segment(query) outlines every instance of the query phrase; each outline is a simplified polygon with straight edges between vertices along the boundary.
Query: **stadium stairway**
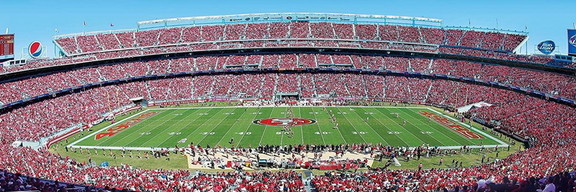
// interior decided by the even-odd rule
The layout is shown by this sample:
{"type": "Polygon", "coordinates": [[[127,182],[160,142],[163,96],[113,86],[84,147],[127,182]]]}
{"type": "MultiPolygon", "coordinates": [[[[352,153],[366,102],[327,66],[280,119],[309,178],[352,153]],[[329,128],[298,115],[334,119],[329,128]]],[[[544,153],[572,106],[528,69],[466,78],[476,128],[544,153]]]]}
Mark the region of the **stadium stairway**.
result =
{"type": "Polygon", "coordinates": [[[317,189],[313,188],[312,183],[313,175],[312,171],[308,170],[307,170],[305,171],[304,171],[301,178],[302,178],[302,183],[304,183],[305,190],[308,192],[310,192],[317,191],[315,190],[317,189]]]}

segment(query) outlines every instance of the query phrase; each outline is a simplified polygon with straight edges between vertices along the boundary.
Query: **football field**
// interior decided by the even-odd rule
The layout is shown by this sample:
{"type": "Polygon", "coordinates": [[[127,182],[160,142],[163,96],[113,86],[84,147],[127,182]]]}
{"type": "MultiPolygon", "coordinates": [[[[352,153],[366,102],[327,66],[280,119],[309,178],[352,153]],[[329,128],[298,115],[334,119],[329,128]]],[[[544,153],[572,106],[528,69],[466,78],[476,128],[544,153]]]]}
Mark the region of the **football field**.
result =
{"type": "Polygon", "coordinates": [[[113,149],[123,148],[138,150],[148,150],[152,148],[165,148],[184,147],[191,144],[204,146],[243,147],[256,147],[260,145],[334,144],[343,144],[364,143],[414,147],[424,144],[446,148],[460,148],[460,146],[507,146],[505,143],[490,135],[430,108],[424,107],[242,107],[216,107],[214,108],[149,108],[130,116],[107,127],[96,131],[70,144],[70,147],[113,149]]]}

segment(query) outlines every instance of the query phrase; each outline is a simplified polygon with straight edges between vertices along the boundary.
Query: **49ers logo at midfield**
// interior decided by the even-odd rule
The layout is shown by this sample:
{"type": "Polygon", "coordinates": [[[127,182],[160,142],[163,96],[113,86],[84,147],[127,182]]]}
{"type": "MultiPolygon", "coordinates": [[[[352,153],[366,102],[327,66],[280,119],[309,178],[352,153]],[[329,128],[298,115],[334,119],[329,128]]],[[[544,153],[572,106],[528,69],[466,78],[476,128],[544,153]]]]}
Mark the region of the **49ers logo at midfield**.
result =
{"type": "Polygon", "coordinates": [[[316,121],[311,119],[295,118],[270,118],[268,119],[264,119],[254,120],[253,123],[258,124],[272,126],[296,126],[301,125],[312,124],[316,122],[316,121]]]}

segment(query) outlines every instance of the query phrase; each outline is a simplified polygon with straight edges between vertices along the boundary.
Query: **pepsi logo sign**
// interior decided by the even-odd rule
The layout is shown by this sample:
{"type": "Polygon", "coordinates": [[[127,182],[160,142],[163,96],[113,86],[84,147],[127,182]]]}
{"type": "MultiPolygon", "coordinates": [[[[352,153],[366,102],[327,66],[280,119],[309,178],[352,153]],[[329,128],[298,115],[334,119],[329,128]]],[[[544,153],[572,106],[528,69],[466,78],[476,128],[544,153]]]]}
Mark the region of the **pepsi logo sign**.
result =
{"type": "Polygon", "coordinates": [[[301,125],[312,124],[316,122],[316,121],[311,119],[295,118],[267,118],[269,119],[264,119],[254,120],[253,123],[262,125],[275,126],[296,126],[301,125]]]}
{"type": "Polygon", "coordinates": [[[553,41],[549,40],[541,42],[537,45],[537,49],[541,52],[545,54],[551,54],[555,49],[555,43],[553,41]]]}
{"type": "Polygon", "coordinates": [[[40,56],[41,56],[42,52],[42,46],[40,42],[36,41],[30,44],[28,49],[28,53],[32,58],[36,58],[40,56]]]}

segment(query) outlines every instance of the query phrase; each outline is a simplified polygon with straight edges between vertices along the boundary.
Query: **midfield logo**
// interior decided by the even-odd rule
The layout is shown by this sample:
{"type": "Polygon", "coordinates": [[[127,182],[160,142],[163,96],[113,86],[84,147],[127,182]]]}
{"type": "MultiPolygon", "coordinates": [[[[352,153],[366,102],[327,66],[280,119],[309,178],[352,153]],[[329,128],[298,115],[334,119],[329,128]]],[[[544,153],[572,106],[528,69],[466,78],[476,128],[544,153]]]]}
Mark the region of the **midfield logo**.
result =
{"type": "Polygon", "coordinates": [[[301,125],[312,124],[316,122],[316,121],[311,119],[295,118],[270,118],[268,119],[264,119],[254,120],[253,123],[262,125],[275,126],[296,126],[301,125]]]}

